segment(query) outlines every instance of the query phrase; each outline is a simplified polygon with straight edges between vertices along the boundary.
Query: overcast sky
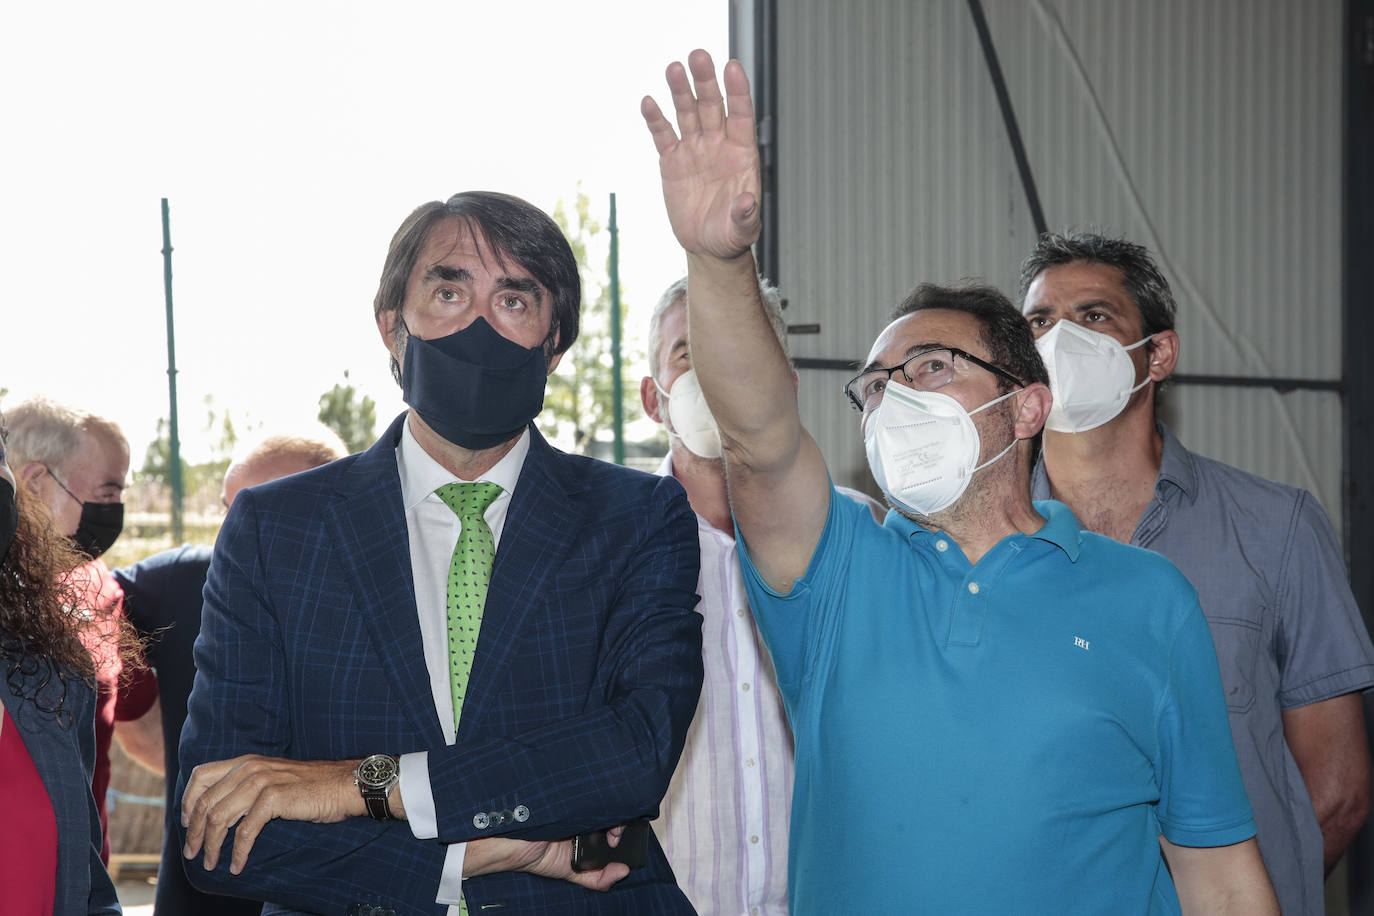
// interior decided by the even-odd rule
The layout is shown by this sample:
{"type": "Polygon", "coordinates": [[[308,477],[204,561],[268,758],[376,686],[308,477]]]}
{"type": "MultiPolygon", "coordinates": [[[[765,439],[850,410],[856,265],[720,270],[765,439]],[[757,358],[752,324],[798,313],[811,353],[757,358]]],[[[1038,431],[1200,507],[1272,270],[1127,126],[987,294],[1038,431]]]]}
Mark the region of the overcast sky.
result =
{"type": "Polygon", "coordinates": [[[314,419],[319,396],[350,371],[352,381],[378,402],[379,427],[403,408],[371,316],[371,302],[390,235],[414,206],[465,189],[506,190],[551,211],[560,196],[572,202],[579,180],[604,220],[608,193],[617,192],[624,299],[637,313],[625,334],[642,339],[647,309],[685,265],[664,217],[653,148],[638,112],[639,97],[650,92],[666,105],[662,69],[700,45],[724,61],[728,48],[726,0],[553,2],[549,0],[349,2],[247,2],[216,8],[181,2],[79,3],[12,4],[0,44],[5,159],[0,230],[5,332],[0,387],[11,389],[6,404],[30,393],[46,394],[118,420],[130,439],[135,470],[168,404],[159,198],[170,198],[181,437],[188,460],[207,457],[205,397],[243,426],[286,427],[314,419]]]}

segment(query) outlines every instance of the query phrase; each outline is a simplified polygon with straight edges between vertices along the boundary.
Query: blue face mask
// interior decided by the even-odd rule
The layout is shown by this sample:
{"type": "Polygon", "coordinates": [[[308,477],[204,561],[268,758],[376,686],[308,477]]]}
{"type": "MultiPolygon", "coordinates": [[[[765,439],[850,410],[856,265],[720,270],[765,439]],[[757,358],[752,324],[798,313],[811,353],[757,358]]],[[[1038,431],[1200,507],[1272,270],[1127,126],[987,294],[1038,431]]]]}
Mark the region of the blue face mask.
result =
{"type": "Polygon", "coordinates": [[[480,316],[462,331],[440,338],[424,340],[408,335],[400,382],[404,400],[441,438],[471,451],[491,448],[515,437],[542,409],[547,379],[547,359],[542,346],[526,349],[502,336],[480,316]]]}

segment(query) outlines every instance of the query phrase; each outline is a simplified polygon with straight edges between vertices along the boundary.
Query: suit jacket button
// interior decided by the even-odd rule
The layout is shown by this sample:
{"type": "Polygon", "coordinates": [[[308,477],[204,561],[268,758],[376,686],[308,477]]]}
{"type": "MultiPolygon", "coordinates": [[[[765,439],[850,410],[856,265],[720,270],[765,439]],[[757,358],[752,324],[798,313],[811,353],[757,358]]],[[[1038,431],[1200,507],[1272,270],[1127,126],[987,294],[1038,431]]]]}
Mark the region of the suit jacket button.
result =
{"type": "Polygon", "coordinates": [[[515,808],[513,813],[515,821],[522,823],[526,822],[529,818],[529,810],[525,805],[520,805],[515,808]]]}
{"type": "Polygon", "coordinates": [[[473,821],[474,827],[480,830],[486,829],[490,824],[490,818],[488,814],[484,812],[479,812],[474,816],[473,821]]]}

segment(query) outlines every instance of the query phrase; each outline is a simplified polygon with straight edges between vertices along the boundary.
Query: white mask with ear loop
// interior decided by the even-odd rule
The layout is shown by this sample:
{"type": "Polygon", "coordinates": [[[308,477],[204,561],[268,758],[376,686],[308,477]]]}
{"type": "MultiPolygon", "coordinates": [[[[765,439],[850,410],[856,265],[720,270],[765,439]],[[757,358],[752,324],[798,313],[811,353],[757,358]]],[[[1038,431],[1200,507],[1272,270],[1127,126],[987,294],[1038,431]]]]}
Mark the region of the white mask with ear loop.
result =
{"type": "Polygon", "coordinates": [[[671,422],[668,434],[677,436],[691,453],[706,459],[719,459],[723,452],[718,426],[707,404],[694,370],[688,369],[673,382],[671,393],[654,383],[661,396],[668,401],[667,415],[671,422]]]}
{"type": "Polygon", "coordinates": [[[969,412],[952,396],[935,392],[915,390],[894,382],[884,389],[882,402],[862,421],[867,458],[876,482],[893,505],[919,516],[929,516],[951,506],[964,494],[974,473],[1001,459],[1017,444],[1017,439],[983,465],[976,465],[981,449],[980,437],[971,416],[1024,390],[1017,388],[969,412]]]}
{"type": "Polygon", "coordinates": [[[1155,335],[1150,335],[1129,346],[1124,346],[1109,335],[1085,328],[1072,321],[1060,320],[1035,342],[1048,374],[1053,402],[1044,427],[1055,432],[1079,433],[1091,430],[1110,422],[1124,410],[1131,396],[1151,381],[1148,372],[1141,382],[1135,384],[1135,366],[1127,352],[1146,344],[1155,335]]]}

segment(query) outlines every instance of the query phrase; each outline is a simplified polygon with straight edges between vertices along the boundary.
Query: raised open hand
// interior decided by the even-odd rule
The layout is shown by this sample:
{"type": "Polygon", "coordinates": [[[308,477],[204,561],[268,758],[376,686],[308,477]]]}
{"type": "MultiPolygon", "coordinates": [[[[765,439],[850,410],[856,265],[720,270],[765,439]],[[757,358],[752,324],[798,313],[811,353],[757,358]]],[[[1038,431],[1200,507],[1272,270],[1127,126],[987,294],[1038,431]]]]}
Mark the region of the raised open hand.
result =
{"type": "Polygon", "coordinates": [[[759,210],[760,177],[754,115],[747,77],[739,61],[728,61],[723,73],[726,95],[722,97],[710,54],[698,48],[687,57],[692,79],[679,61],[667,67],[666,78],[673,100],[678,126],[677,133],[651,97],[644,97],[640,108],[658,151],[665,203],[672,228],[680,244],[689,253],[728,259],[742,255],[758,237],[761,224],[759,210]]]}

